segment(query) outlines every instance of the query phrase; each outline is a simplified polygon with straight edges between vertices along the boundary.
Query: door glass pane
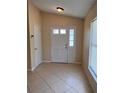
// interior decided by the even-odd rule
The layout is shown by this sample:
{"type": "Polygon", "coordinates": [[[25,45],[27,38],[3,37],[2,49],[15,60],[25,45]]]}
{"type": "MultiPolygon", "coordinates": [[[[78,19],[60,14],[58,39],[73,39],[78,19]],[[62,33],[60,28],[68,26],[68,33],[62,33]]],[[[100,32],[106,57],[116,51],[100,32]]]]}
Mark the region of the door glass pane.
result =
{"type": "Polygon", "coordinates": [[[69,41],[69,45],[70,47],[74,46],[74,41],[69,41]]]}
{"type": "Polygon", "coordinates": [[[74,29],[70,29],[69,40],[74,40],[74,29]]]}
{"type": "Polygon", "coordinates": [[[70,29],[70,35],[74,35],[74,29],[70,29]]]}
{"type": "Polygon", "coordinates": [[[70,29],[69,32],[69,46],[72,47],[74,46],[74,29],[70,29]]]}
{"type": "Polygon", "coordinates": [[[59,34],[59,29],[53,29],[53,34],[59,34]]]}
{"type": "Polygon", "coordinates": [[[69,40],[74,40],[74,36],[72,35],[71,34],[69,40]]]}
{"type": "Polygon", "coordinates": [[[60,29],[60,34],[66,34],[66,29],[60,29]]]}

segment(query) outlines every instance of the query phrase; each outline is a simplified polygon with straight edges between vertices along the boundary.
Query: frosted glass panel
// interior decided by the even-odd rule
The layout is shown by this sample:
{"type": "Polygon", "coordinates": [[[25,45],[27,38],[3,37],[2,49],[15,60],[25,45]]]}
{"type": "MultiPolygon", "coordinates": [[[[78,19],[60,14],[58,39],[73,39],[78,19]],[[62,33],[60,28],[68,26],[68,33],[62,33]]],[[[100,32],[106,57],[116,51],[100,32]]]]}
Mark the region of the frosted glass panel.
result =
{"type": "Polygon", "coordinates": [[[60,34],[66,34],[66,29],[60,29],[60,34]]]}
{"type": "Polygon", "coordinates": [[[69,32],[69,46],[72,47],[74,46],[74,29],[70,29],[69,32]]]}
{"type": "Polygon", "coordinates": [[[70,29],[70,35],[74,35],[74,29],[70,29]]]}
{"type": "Polygon", "coordinates": [[[70,35],[69,41],[70,40],[74,40],[74,35],[70,35]]]}
{"type": "Polygon", "coordinates": [[[74,41],[70,41],[69,44],[70,47],[74,46],[74,41]]]}
{"type": "Polygon", "coordinates": [[[53,34],[59,34],[59,29],[53,29],[53,34]]]}

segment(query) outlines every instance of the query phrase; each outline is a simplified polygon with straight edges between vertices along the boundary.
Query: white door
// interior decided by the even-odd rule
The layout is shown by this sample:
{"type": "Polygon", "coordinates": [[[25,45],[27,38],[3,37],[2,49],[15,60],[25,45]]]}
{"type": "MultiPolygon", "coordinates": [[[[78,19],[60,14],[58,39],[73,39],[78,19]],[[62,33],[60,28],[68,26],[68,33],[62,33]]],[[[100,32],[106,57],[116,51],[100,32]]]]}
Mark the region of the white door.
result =
{"type": "Polygon", "coordinates": [[[35,25],[34,28],[34,64],[36,68],[41,62],[41,34],[40,27],[37,25],[35,25]]]}
{"type": "Polygon", "coordinates": [[[60,62],[67,63],[67,33],[66,29],[53,29],[51,35],[51,56],[52,62],[60,62]]]}
{"type": "Polygon", "coordinates": [[[68,63],[72,63],[72,60],[73,62],[75,58],[74,43],[74,36],[71,36],[75,34],[74,33],[71,29],[71,32],[70,29],[60,28],[54,28],[53,30],[52,28],[51,39],[51,58],[52,62],[57,62],[68,63]]]}

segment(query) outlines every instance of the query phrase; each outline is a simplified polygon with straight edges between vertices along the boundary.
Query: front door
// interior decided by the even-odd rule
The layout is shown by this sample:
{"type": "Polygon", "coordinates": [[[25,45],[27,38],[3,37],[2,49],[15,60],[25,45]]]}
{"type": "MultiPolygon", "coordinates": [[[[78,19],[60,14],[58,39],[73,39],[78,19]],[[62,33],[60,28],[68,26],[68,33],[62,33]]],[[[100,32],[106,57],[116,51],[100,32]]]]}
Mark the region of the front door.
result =
{"type": "Polygon", "coordinates": [[[66,29],[53,29],[51,35],[51,54],[52,62],[60,62],[67,63],[67,33],[66,29]]]}
{"type": "Polygon", "coordinates": [[[72,29],[66,28],[67,29],[63,28],[53,28],[51,34],[51,58],[52,62],[68,63],[72,63],[73,60],[74,62],[75,57],[75,53],[74,49],[75,51],[74,42],[74,29],[70,28],[72,29]]]}

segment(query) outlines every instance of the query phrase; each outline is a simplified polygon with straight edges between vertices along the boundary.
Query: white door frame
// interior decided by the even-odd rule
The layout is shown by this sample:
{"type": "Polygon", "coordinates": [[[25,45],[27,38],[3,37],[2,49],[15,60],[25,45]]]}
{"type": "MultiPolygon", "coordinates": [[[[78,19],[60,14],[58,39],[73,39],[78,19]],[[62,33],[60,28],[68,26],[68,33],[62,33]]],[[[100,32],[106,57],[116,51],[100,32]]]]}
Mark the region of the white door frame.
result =
{"type": "MultiPolygon", "coordinates": [[[[63,27],[59,26],[57,27],[56,25],[55,27],[51,27],[50,36],[52,35],[52,30],[55,29],[60,29],[58,30],[62,29],[66,29],[67,37],[67,48],[68,46],[67,51],[67,63],[74,63],[75,61],[75,55],[76,41],[76,27],[75,26],[63,27]],[[74,29],[74,46],[72,47],[69,46],[69,34],[70,30],[69,32],[70,29],[74,29]],[[70,49],[74,48],[73,49],[73,50],[70,49]],[[71,52],[70,53],[70,51],[71,51],[71,52]],[[70,55],[70,56],[69,57],[69,55],[70,55]]],[[[51,42],[51,62],[52,60],[52,40],[51,42]]]]}
{"type": "Polygon", "coordinates": [[[33,26],[34,36],[34,60],[33,69],[35,69],[42,61],[42,54],[41,51],[42,53],[41,49],[42,51],[41,46],[41,33],[40,29],[41,31],[40,26],[36,25],[33,26]]]}

